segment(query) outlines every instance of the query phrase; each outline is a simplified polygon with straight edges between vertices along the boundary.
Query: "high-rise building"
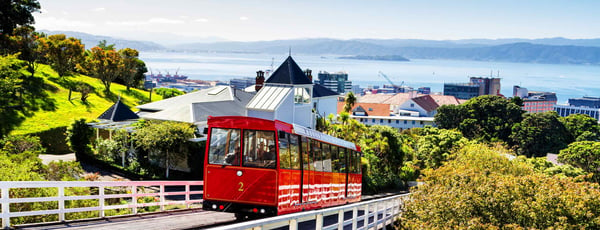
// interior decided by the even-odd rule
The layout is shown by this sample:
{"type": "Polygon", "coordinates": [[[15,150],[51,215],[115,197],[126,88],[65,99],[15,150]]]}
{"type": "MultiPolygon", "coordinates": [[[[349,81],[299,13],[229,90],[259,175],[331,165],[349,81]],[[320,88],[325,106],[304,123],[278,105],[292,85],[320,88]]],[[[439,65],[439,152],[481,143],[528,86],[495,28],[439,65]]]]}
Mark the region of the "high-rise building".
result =
{"type": "Polygon", "coordinates": [[[593,118],[597,119],[600,123],[600,97],[585,97],[581,98],[573,98],[569,99],[567,105],[554,105],[554,109],[560,116],[565,117],[571,114],[586,114],[593,118]]]}
{"type": "Polygon", "coordinates": [[[513,86],[513,96],[517,96],[523,99],[523,104],[522,109],[530,113],[540,113],[549,111],[553,111],[555,106],[557,102],[557,98],[555,93],[551,92],[547,92],[527,91],[529,89],[518,86],[513,86]]]}
{"type": "Polygon", "coordinates": [[[229,83],[229,86],[231,86],[237,89],[244,89],[255,84],[255,79],[253,78],[248,77],[246,78],[241,78],[231,79],[229,83]]]}
{"type": "Polygon", "coordinates": [[[348,73],[342,72],[330,73],[326,71],[320,71],[318,74],[318,80],[315,81],[315,83],[323,86],[335,92],[342,94],[352,91],[352,82],[348,80],[348,73]]]}
{"type": "Polygon", "coordinates": [[[471,98],[483,95],[496,95],[500,96],[500,88],[501,90],[500,78],[471,77],[469,83],[444,83],[444,95],[448,95],[453,96],[460,99],[465,99],[467,100],[471,98]]]}

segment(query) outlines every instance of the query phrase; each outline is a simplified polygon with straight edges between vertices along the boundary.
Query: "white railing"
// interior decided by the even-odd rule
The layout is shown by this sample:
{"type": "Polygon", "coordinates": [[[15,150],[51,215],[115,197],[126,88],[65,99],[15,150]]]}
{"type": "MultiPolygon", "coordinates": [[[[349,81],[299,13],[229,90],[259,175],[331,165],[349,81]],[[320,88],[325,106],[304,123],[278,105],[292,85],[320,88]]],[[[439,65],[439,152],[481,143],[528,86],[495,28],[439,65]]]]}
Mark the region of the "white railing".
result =
{"type": "Polygon", "coordinates": [[[182,205],[186,206],[177,208],[190,208],[190,205],[202,203],[202,198],[192,199],[190,195],[195,195],[200,196],[203,192],[202,188],[196,188],[192,191],[192,186],[199,187],[203,185],[203,181],[126,181],[104,182],[72,181],[5,181],[0,182],[1,198],[0,197],[1,209],[0,218],[2,221],[2,227],[6,229],[11,226],[10,218],[17,217],[48,215],[58,215],[58,221],[65,221],[65,214],[69,213],[99,211],[98,217],[105,217],[105,210],[126,209],[132,210],[127,214],[138,214],[138,208],[155,206],[159,206],[161,211],[165,211],[165,206],[172,205],[182,205]],[[25,203],[33,203],[35,202],[58,202],[57,209],[43,210],[10,211],[13,205],[25,203]],[[56,196],[38,197],[10,197],[11,191],[17,192],[21,189],[34,189],[37,188],[53,188],[51,192],[56,196]],[[65,207],[65,201],[77,201],[80,200],[97,200],[97,206],[87,207],[79,207],[71,208],[65,207]],[[95,195],[89,194],[69,194],[73,189],[71,188],[88,188],[88,192],[94,191],[95,195]],[[120,203],[113,205],[107,204],[108,199],[113,199],[126,200],[126,204],[120,203]],[[142,203],[138,202],[138,198],[144,197],[152,197],[154,202],[142,203]],[[169,190],[177,190],[184,185],[185,191],[165,191],[165,187],[169,190]],[[175,196],[185,196],[185,199],[177,199],[165,198],[175,196]]]}
{"type": "Polygon", "coordinates": [[[314,220],[315,224],[314,229],[318,230],[325,229],[343,229],[347,226],[352,226],[352,229],[376,229],[385,228],[392,223],[400,216],[402,203],[410,194],[403,194],[389,197],[372,200],[336,207],[285,215],[262,219],[214,228],[211,230],[248,229],[270,229],[288,226],[290,230],[295,230],[299,229],[298,224],[302,222],[314,220]],[[335,224],[324,226],[324,218],[336,214],[338,218],[335,224]],[[352,211],[352,219],[344,219],[344,213],[352,211]],[[358,223],[362,221],[361,226],[358,223]],[[361,210],[361,215],[358,214],[361,210]]]}

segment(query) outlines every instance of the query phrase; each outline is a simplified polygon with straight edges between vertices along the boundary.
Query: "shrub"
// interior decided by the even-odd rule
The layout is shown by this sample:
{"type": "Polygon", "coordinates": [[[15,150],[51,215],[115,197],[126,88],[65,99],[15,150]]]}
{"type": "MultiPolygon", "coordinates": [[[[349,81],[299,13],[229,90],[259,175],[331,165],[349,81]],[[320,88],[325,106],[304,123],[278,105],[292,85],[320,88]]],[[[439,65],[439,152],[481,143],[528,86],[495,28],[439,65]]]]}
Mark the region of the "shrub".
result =
{"type": "Polygon", "coordinates": [[[75,153],[78,160],[84,158],[92,152],[90,144],[93,136],[93,129],[87,125],[86,120],[83,118],[78,120],[75,120],[67,130],[67,137],[68,143],[70,147],[75,153]]]}

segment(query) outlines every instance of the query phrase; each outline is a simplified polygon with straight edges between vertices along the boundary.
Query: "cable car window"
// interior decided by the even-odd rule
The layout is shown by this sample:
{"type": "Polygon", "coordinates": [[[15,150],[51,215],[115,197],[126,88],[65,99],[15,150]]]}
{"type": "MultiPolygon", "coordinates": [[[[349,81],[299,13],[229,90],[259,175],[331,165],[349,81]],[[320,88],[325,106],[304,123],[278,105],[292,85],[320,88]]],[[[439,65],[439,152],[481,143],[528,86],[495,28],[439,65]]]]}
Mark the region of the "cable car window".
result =
{"type": "Polygon", "coordinates": [[[332,171],[337,173],[340,172],[340,160],[338,150],[338,146],[336,146],[332,145],[331,148],[332,166],[332,171]]]}
{"type": "Polygon", "coordinates": [[[230,165],[235,165],[239,166],[240,158],[240,129],[211,128],[211,132],[209,150],[209,164],[230,165]]]}
{"type": "Polygon", "coordinates": [[[290,169],[291,167],[291,161],[288,143],[290,142],[288,140],[289,134],[284,132],[280,131],[279,140],[279,150],[280,168],[285,169],[290,169]]]}
{"type": "Polygon", "coordinates": [[[291,168],[294,169],[300,169],[300,156],[299,143],[299,139],[297,135],[290,135],[290,140],[289,144],[290,150],[291,164],[291,168]]]}
{"type": "Polygon", "coordinates": [[[348,157],[348,167],[349,173],[354,173],[354,162],[355,158],[354,155],[354,151],[350,150],[349,149],[347,153],[348,157]]]}
{"type": "Polygon", "coordinates": [[[356,173],[360,174],[361,172],[361,154],[360,152],[356,152],[356,158],[357,156],[355,171],[356,169],[356,173]]]}
{"type": "Polygon", "coordinates": [[[244,138],[243,161],[241,165],[251,167],[275,168],[276,164],[276,158],[277,154],[275,142],[275,131],[244,130],[244,138]]]}
{"type": "Polygon", "coordinates": [[[320,146],[320,142],[316,141],[317,140],[312,140],[312,150],[314,165],[314,170],[317,171],[323,171],[323,165],[321,151],[320,146]]]}
{"type": "Polygon", "coordinates": [[[304,137],[301,138],[302,142],[301,149],[302,153],[303,163],[303,169],[306,170],[314,170],[313,163],[312,165],[312,160],[310,156],[310,143],[308,138],[304,137]]]}
{"type": "Polygon", "coordinates": [[[347,166],[347,158],[346,149],[340,147],[339,149],[339,153],[340,165],[339,172],[344,173],[348,172],[347,171],[346,164],[347,166]]]}
{"type": "Polygon", "coordinates": [[[323,143],[322,143],[323,169],[324,172],[332,172],[332,164],[331,149],[329,144],[323,143]]]}

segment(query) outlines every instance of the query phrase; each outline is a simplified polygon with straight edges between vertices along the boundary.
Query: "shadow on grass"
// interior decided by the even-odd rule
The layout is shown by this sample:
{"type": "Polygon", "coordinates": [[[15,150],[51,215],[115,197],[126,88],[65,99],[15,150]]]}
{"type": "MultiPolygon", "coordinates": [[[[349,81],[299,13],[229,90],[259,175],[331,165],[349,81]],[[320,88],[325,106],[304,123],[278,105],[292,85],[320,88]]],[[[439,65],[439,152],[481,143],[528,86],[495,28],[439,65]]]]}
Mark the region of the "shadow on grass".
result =
{"type": "Polygon", "coordinates": [[[136,90],[130,89],[129,91],[125,90],[120,90],[120,93],[135,98],[137,103],[139,104],[143,104],[149,102],[147,93],[143,93],[136,90]]]}

